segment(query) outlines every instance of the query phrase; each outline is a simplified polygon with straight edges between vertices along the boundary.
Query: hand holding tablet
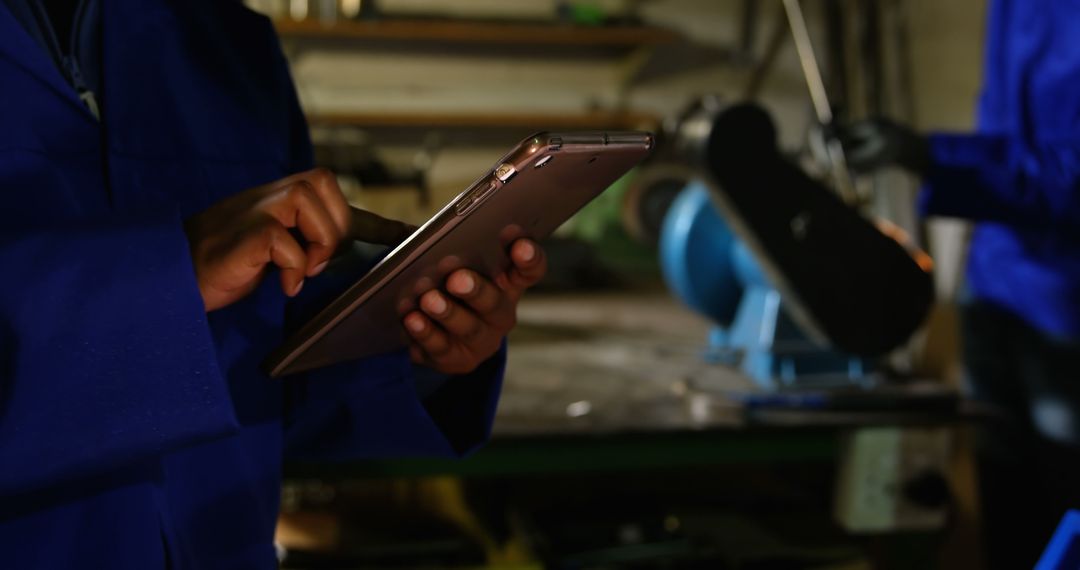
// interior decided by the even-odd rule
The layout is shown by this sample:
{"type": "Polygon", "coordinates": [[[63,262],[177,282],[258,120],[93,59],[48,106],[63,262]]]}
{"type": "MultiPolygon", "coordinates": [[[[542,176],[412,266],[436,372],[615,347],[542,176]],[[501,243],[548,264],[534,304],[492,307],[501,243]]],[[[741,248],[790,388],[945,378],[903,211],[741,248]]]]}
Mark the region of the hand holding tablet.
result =
{"type": "MultiPolygon", "coordinates": [[[[526,139],[497,162],[495,166],[392,251],[388,256],[285,341],[265,362],[265,369],[274,377],[403,348],[414,342],[420,347],[412,356],[422,362],[434,362],[431,352],[461,355],[484,347],[494,337],[483,332],[508,331],[512,323],[495,307],[475,307],[441,288],[455,286],[448,279],[460,280],[469,275],[497,287],[500,295],[517,296],[538,277],[523,254],[517,260],[510,252],[548,236],[562,223],[648,155],[653,145],[653,135],[641,132],[542,133],[526,139]],[[455,327],[478,335],[475,349],[466,342],[444,347],[441,338],[455,327]],[[410,320],[426,319],[421,339],[405,330],[410,320]],[[468,306],[481,323],[453,313],[468,306]],[[449,302],[455,298],[464,301],[464,305],[449,302]]],[[[495,297],[486,296],[476,302],[487,302],[495,297]]],[[[448,369],[457,369],[453,357],[448,369]]]]}
{"type": "Polygon", "coordinates": [[[503,339],[516,324],[516,305],[526,289],[538,282],[546,272],[546,259],[542,248],[530,239],[522,238],[513,243],[510,249],[511,268],[491,279],[470,269],[460,269],[450,274],[444,283],[445,291],[432,289],[420,297],[419,308],[406,315],[403,322],[412,339],[410,346],[410,355],[413,361],[447,374],[459,374],[469,372],[497,351],[503,339]]]}

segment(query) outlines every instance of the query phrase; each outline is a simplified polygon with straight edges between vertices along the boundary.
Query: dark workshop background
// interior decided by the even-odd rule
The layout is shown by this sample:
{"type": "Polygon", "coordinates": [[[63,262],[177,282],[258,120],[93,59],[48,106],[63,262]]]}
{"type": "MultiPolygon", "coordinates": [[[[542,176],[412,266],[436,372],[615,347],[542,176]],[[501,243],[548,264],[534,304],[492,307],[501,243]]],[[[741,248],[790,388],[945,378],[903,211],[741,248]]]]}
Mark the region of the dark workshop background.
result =
{"type": "MultiPolygon", "coordinates": [[[[558,231],[550,242],[551,276],[522,302],[492,444],[464,462],[415,459],[289,466],[278,538],[285,568],[830,568],[979,568],[970,438],[962,418],[943,417],[931,422],[820,422],[791,413],[774,421],[748,422],[734,395],[763,390],[731,367],[702,357],[712,324],[669,293],[660,270],[655,221],[638,211],[648,181],[690,176],[683,167],[651,162],[621,181],[558,231]]],[[[320,164],[335,170],[354,205],[415,223],[423,221],[489,168],[508,147],[536,130],[643,129],[657,131],[704,95],[726,104],[752,97],[771,113],[779,128],[781,148],[812,171],[816,118],[779,0],[248,0],[249,6],[274,18],[311,128],[320,164]]],[[[848,120],[883,114],[925,130],[971,129],[980,82],[985,18],[984,0],[807,0],[803,4],[830,95],[848,120]]],[[[891,358],[900,372],[950,388],[959,384],[953,299],[961,278],[967,227],[955,221],[918,222],[913,209],[918,182],[898,172],[875,177],[868,211],[906,228],[934,256],[939,303],[925,330],[891,358]]]]}

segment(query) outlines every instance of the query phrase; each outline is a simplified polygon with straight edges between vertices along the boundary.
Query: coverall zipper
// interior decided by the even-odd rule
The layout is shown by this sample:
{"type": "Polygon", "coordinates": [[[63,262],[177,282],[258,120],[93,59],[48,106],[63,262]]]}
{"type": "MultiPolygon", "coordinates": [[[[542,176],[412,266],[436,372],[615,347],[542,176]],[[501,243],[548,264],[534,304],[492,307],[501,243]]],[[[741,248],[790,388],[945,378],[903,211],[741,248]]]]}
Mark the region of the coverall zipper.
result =
{"type": "Polygon", "coordinates": [[[86,84],[76,54],[80,32],[87,10],[87,0],[78,0],[72,23],[70,54],[64,54],[57,37],[55,29],[44,7],[39,0],[33,0],[32,4],[40,27],[45,31],[44,35],[50,44],[50,53],[56,64],[75,91],[77,95],[96,120],[100,120],[100,110],[95,94],[86,84]]]}
{"type": "Polygon", "coordinates": [[[94,92],[87,87],[77,60],[73,55],[65,55],[63,58],[63,65],[79,97],[96,119],[100,120],[100,112],[94,92]]]}

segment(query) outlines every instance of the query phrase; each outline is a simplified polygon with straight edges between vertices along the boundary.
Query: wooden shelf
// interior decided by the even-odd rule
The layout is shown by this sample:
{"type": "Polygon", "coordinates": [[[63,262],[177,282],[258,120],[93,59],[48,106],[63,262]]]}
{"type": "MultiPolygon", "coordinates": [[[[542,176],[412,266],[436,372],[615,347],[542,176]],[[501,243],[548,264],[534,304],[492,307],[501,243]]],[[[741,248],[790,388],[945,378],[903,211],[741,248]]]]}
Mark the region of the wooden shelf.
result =
{"type": "Polygon", "coordinates": [[[546,45],[629,48],[674,43],[682,37],[678,34],[663,28],[644,26],[599,26],[595,27],[570,25],[434,20],[406,20],[342,21],[328,25],[313,19],[298,21],[284,19],[275,21],[275,27],[282,38],[294,38],[375,41],[412,41],[512,45],[546,45]]]}
{"type": "Polygon", "coordinates": [[[471,128],[494,129],[504,128],[548,130],[557,129],[621,129],[652,128],[659,124],[659,117],[645,113],[621,112],[590,112],[577,114],[475,113],[417,114],[413,113],[325,113],[308,115],[308,121],[313,126],[351,126],[373,128],[445,128],[464,129],[471,128]]]}

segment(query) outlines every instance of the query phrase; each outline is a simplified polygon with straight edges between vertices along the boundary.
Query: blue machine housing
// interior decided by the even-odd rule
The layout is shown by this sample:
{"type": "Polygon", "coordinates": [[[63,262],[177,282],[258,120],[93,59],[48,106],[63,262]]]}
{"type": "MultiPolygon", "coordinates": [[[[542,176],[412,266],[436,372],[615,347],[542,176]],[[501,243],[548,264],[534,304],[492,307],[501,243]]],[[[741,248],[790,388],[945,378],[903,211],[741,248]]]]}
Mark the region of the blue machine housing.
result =
{"type": "Polygon", "coordinates": [[[772,286],[749,248],[737,238],[712,203],[709,190],[703,182],[697,181],[687,186],[673,203],[664,220],[660,240],[661,267],[666,283],[673,293],[694,310],[710,318],[715,324],[709,335],[706,357],[710,361],[738,366],[760,386],[768,389],[872,382],[870,361],[861,357],[840,353],[811,340],[786,313],[780,292],[772,286]]]}

